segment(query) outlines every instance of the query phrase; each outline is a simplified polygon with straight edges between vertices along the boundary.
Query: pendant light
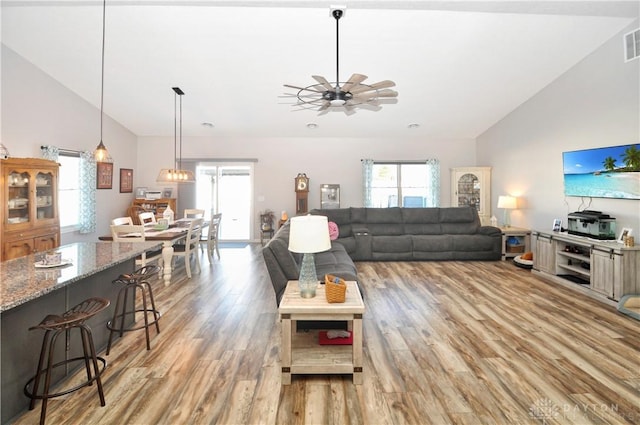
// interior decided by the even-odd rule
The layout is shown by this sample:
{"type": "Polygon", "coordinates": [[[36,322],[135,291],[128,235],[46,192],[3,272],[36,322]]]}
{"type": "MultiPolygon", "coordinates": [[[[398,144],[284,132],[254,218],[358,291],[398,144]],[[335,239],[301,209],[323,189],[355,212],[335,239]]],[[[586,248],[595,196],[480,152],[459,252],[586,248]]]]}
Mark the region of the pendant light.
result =
{"type": "Polygon", "coordinates": [[[100,111],[100,141],[94,152],[94,157],[96,162],[103,162],[112,163],[113,161],[103,142],[103,119],[104,111],[103,113],[104,93],[104,68],[105,46],[105,26],[106,4],[106,0],[103,0],[102,23],[102,45],[101,68],[101,88],[100,111]]]}
{"type": "Polygon", "coordinates": [[[156,182],[171,183],[191,183],[195,182],[195,176],[193,172],[194,171],[182,169],[182,97],[185,93],[178,87],[173,87],[174,95],[174,168],[165,169],[161,169],[156,182]],[[178,134],[177,111],[177,100],[179,96],[180,114],[179,139],[179,157],[176,156],[178,134]]]}

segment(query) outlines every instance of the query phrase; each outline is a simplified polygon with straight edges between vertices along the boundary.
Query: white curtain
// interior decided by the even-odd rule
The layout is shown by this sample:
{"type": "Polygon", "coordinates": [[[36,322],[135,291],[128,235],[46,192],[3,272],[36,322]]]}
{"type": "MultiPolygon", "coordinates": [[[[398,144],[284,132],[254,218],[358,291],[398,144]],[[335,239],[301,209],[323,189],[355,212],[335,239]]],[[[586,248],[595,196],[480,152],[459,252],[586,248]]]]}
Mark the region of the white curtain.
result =
{"type": "MultiPolygon", "coordinates": [[[[94,157],[91,152],[84,151],[79,153],[80,159],[80,213],[79,232],[83,234],[92,233],[96,231],[96,177],[97,169],[94,157]]],[[[55,161],[58,161],[60,149],[56,146],[47,145],[41,147],[43,158],[55,161]]]]}
{"type": "Polygon", "coordinates": [[[427,184],[426,207],[440,207],[440,163],[438,159],[429,159],[426,161],[427,173],[427,184]]]}
{"type": "Polygon", "coordinates": [[[362,198],[364,207],[371,207],[372,205],[371,186],[372,188],[372,172],[373,168],[374,160],[370,159],[361,159],[362,165],[362,181],[363,193],[362,198]]]}

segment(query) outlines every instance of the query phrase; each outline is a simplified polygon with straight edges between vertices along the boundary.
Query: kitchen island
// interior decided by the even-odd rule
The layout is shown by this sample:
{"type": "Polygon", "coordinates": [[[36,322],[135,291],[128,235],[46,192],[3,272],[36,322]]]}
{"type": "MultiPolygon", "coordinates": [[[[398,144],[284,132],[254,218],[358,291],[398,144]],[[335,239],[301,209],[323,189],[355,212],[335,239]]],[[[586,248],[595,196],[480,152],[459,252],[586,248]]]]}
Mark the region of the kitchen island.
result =
{"type": "MultiPolygon", "coordinates": [[[[37,330],[29,332],[29,328],[37,324],[48,314],[60,314],[89,297],[103,297],[115,302],[119,287],[111,282],[121,274],[133,272],[135,265],[135,257],[143,252],[156,249],[161,245],[157,242],[132,243],[84,242],[62,246],[56,249],[61,255],[63,261],[56,268],[40,264],[46,253],[37,253],[0,263],[0,285],[1,367],[0,378],[1,384],[0,423],[5,424],[15,415],[28,408],[29,399],[23,393],[24,385],[35,372],[42,341],[43,333],[37,330]]],[[[113,313],[113,304],[107,309],[87,322],[92,329],[96,350],[105,349],[109,333],[105,326],[113,313]]],[[[74,331],[67,342],[58,344],[56,355],[57,360],[77,356],[82,350],[81,341],[74,331]],[[65,345],[71,349],[65,352],[65,345]]],[[[56,381],[64,377],[65,371],[59,371],[56,381]]]]}

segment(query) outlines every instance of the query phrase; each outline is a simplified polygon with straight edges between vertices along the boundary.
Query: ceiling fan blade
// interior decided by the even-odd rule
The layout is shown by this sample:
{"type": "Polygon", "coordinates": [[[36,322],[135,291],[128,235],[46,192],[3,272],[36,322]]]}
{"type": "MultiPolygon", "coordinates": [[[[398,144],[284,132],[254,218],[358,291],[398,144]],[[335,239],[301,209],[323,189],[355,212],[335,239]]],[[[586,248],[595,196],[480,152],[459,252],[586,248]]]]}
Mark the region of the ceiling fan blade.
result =
{"type": "Polygon", "coordinates": [[[321,76],[313,75],[312,78],[313,78],[317,81],[324,87],[328,90],[331,91],[335,90],[335,89],[325,78],[321,76]]]}
{"type": "Polygon", "coordinates": [[[348,92],[353,87],[359,84],[363,81],[368,78],[366,75],[358,74],[353,74],[349,79],[344,85],[343,88],[342,86],[343,91],[348,92]]]}
{"type": "Polygon", "coordinates": [[[306,90],[315,92],[320,93],[322,93],[322,91],[316,90],[312,88],[308,87],[301,87],[285,84],[284,83],[284,87],[291,88],[298,90],[306,90]]]}
{"type": "Polygon", "coordinates": [[[318,111],[322,111],[326,110],[331,106],[331,102],[329,101],[325,101],[320,107],[318,110],[318,111]]]}
{"type": "Polygon", "coordinates": [[[370,85],[361,85],[357,87],[350,90],[352,94],[360,93],[373,90],[377,90],[381,89],[395,86],[395,82],[388,80],[384,80],[370,85]]]}
{"type": "Polygon", "coordinates": [[[387,98],[398,97],[398,93],[395,91],[387,89],[383,89],[383,90],[360,93],[353,96],[353,99],[366,102],[373,99],[382,98],[387,98]]]}
{"type": "Polygon", "coordinates": [[[398,92],[393,90],[387,89],[382,89],[384,90],[379,90],[377,94],[378,97],[396,97],[398,96],[398,92]]]}

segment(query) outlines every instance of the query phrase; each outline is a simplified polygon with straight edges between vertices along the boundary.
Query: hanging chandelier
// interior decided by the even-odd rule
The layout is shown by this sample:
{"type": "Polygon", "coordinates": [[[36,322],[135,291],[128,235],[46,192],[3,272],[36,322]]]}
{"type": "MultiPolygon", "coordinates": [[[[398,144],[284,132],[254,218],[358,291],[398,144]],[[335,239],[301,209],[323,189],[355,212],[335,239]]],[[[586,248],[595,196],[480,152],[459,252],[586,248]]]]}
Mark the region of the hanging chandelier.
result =
{"type": "Polygon", "coordinates": [[[329,82],[324,76],[313,75],[312,78],[318,83],[304,87],[285,84],[285,87],[298,90],[294,96],[298,99],[295,106],[306,108],[317,108],[318,111],[322,112],[334,109],[344,110],[345,113],[353,113],[353,107],[362,107],[366,109],[379,110],[382,103],[397,103],[398,92],[388,88],[396,86],[393,81],[386,80],[371,84],[364,83],[368,76],[360,74],[354,74],[345,82],[341,83],[339,76],[339,21],[346,12],[346,7],[331,7],[330,13],[336,22],[336,82],[329,82]]]}
{"type": "Polygon", "coordinates": [[[112,163],[113,161],[106,147],[103,142],[103,120],[104,114],[103,110],[104,98],[104,72],[105,44],[106,0],[103,0],[102,23],[102,43],[101,66],[101,84],[100,107],[100,141],[94,152],[94,158],[96,162],[101,162],[112,163]]]}
{"type": "Polygon", "coordinates": [[[174,168],[169,168],[161,169],[156,181],[166,183],[191,183],[196,181],[194,173],[190,170],[182,169],[182,97],[185,93],[178,87],[173,87],[174,95],[174,168]],[[179,115],[180,119],[179,124],[179,158],[177,155],[178,133],[178,123],[177,112],[178,96],[179,98],[179,115]]]}

